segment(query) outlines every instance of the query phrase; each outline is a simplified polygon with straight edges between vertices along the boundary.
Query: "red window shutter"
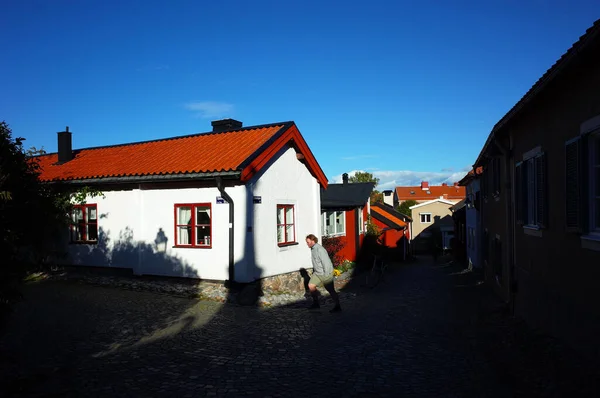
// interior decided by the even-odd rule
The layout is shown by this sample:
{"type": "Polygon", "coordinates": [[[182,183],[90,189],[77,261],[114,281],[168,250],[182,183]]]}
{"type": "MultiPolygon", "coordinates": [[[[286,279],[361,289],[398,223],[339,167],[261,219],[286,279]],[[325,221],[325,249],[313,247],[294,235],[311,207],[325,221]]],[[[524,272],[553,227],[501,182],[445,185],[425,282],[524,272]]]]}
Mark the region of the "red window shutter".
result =
{"type": "Polygon", "coordinates": [[[546,163],[546,154],[543,153],[535,158],[535,167],[536,173],[535,177],[536,195],[536,217],[538,226],[542,228],[547,228],[548,224],[548,216],[547,212],[548,206],[547,202],[546,163]]]}

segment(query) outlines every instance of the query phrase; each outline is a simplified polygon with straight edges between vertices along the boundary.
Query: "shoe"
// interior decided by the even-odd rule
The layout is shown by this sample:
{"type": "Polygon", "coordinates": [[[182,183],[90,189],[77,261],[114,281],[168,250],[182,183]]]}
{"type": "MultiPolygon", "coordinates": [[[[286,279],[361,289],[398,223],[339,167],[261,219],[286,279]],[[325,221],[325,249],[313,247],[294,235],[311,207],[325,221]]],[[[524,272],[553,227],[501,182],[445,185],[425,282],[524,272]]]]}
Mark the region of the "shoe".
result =
{"type": "Polygon", "coordinates": [[[341,312],[342,310],[340,305],[336,305],[336,306],[328,312],[332,313],[341,312]]]}
{"type": "Polygon", "coordinates": [[[320,308],[320,304],[317,302],[313,302],[314,303],[310,306],[306,308],[309,310],[316,309],[318,309],[320,308]]]}

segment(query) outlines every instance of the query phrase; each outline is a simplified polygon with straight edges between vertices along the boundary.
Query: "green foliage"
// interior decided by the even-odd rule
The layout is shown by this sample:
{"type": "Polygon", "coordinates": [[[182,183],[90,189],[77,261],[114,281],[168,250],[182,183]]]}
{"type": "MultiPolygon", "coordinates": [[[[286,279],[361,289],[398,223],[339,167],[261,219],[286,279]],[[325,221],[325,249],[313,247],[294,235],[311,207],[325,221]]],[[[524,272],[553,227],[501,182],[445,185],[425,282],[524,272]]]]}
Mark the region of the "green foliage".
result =
{"type": "Polygon", "coordinates": [[[372,173],[367,172],[357,171],[354,175],[349,177],[348,180],[351,183],[358,183],[371,182],[375,183],[376,187],[381,179],[374,177],[372,173]]]}
{"type": "Polygon", "coordinates": [[[348,260],[343,260],[339,265],[334,268],[338,269],[341,273],[343,273],[355,267],[357,265],[353,262],[348,260]]]}
{"type": "Polygon", "coordinates": [[[383,197],[383,193],[380,192],[374,189],[370,195],[370,202],[371,204],[378,203],[382,203],[384,202],[383,197]]]}
{"type": "Polygon", "coordinates": [[[345,246],[340,237],[322,237],[322,245],[326,250],[329,256],[332,261],[334,268],[339,267],[345,260],[339,253],[345,246]]]}
{"type": "Polygon", "coordinates": [[[7,201],[12,200],[12,196],[10,192],[6,191],[0,191],[0,200],[3,201],[7,201]]]}
{"type": "MultiPolygon", "coordinates": [[[[349,176],[348,181],[350,183],[360,183],[371,182],[375,184],[375,188],[379,183],[380,179],[376,177],[371,173],[367,172],[357,171],[353,176],[349,176]]],[[[372,204],[378,202],[383,203],[383,194],[377,190],[374,189],[370,196],[370,203],[372,204]]]]}
{"type": "Polygon", "coordinates": [[[64,199],[68,200],[75,204],[85,204],[88,197],[93,198],[100,197],[105,198],[103,192],[94,187],[84,186],[77,190],[72,192],[66,197],[64,199]]]}
{"type": "Polygon", "coordinates": [[[0,122],[0,253],[2,253],[2,261],[0,267],[0,300],[3,300],[3,292],[8,291],[7,286],[21,279],[26,272],[42,264],[52,254],[58,253],[62,244],[61,238],[65,237],[66,228],[70,222],[70,214],[74,203],[83,203],[87,196],[102,196],[101,192],[92,188],[79,189],[40,182],[39,177],[40,171],[38,157],[32,156],[45,153],[43,149],[33,148],[25,151],[23,147],[24,138],[13,138],[12,132],[7,123],[0,122]]]}
{"type": "Polygon", "coordinates": [[[415,200],[411,199],[404,201],[399,205],[397,206],[396,210],[401,213],[406,215],[412,218],[412,210],[409,208],[419,203],[415,200]]]}
{"type": "Polygon", "coordinates": [[[366,235],[371,235],[378,236],[381,232],[379,228],[372,220],[371,215],[368,215],[367,222],[366,235]]]}

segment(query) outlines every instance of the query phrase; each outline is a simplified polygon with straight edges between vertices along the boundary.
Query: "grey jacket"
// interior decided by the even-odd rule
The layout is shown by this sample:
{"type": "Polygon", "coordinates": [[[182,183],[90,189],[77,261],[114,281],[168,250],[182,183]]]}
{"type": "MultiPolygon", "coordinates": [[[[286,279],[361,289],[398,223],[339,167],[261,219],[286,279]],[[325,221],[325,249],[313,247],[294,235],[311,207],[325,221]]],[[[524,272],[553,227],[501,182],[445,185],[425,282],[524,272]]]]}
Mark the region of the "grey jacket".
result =
{"type": "Polygon", "coordinates": [[[313,272],[318,275],[330,275],[333,271],[333,265],[325,248],[316,242],[311,249],[311,256],[313,268],[313,272]]]}

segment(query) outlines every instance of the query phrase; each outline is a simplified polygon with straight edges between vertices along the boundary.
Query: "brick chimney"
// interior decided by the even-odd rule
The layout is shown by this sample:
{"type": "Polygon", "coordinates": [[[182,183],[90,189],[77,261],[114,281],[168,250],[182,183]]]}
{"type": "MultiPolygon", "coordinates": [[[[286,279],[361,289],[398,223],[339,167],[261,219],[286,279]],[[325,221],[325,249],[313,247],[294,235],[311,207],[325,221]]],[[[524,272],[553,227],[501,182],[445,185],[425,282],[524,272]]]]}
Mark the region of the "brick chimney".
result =
{"type": "Polygon", "coordinates": [[[458,189],[459,185],[459,183],[458,182],[454,182],[453,186],[458,189]]]}
{"type": "Polygon", "coordinates": [[[443,184],[442,182],[442,186],[446,187],[448,185],[445,181],[443,184]]]}
{"type": "Polygon", "coordinates": [[[348,175],[347,173],[343,173],[342,178],[343,184],[347,184],[348,182],[348,175]]]}
{"type": "Polygon", "coordinates": [[[234,130],[243,128],[242,127],[242,122],[229,118],[228,119],[224,119],[212,121],[211,124],[213,128],[213,132],[220,132],[234,130]]]}
{"type": "Polygon", "coordinates": [[[424,190],[429,190],[429,183],[426,181],[422,181],[421,184],[421,189],[424,190]]]}
{"type": "Polygon", "coordinates": [[[68,125],[65,130],[66,131],[58,132],[58,162],[63,163],[67,162],[73,159],[72,144],[72,134],[69,130],[68,125]]]}

